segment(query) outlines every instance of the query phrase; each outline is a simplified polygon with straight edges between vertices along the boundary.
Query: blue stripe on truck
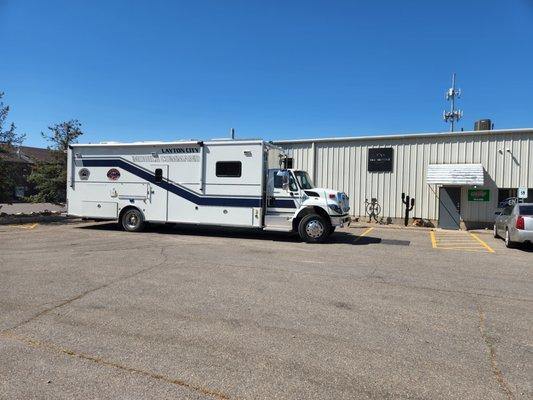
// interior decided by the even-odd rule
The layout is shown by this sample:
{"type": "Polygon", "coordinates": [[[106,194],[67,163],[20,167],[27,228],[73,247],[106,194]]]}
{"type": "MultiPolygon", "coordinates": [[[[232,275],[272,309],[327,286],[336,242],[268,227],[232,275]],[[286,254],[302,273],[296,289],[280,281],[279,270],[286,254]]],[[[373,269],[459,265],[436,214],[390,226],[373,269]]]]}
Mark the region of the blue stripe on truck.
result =
{"type": "MultiPolygon", "coordinates": [[[[120,159],[82,159],[82,165],[88,167],[118,167],[144,180],[162,188],[197,205],[208,206],[243,207],[261,207],[261,198],[244,198],[222,197],[215,197],[201,196],[186,190],[174,184],[167,181],[155,182],[155,175],[120,159]]],[[[274,207],[291,208],[295,208],[294,202],[291,199],[290,203],[284,201],[283,203],[274,207]]]]}

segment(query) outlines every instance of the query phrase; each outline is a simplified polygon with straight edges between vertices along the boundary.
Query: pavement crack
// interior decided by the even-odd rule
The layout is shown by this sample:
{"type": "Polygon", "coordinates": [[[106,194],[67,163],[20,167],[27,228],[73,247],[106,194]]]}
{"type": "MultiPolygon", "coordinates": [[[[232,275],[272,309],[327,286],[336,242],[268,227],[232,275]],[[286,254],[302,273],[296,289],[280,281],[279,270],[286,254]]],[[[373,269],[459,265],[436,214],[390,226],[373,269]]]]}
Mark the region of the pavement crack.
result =
{"type": "Polygon", "coordinates": [[[505,394],[509,400],[514,400],[515,397],[498,364],[496,354],[496,349],[491,339],[487,333],[485,312],[479,302],[475,301],[476,305],[478,314],[479,321],[478,328],[481,336],[487,349],[491,366],[491,370],[494,377],[498,383],[500,387],[505,394]]]}
{"type": "Polygon", "coordinates": [[[0,331],[2,333],[13,330],[29,323],[43,315],[69,304],[99,290],[106,288],[116,283],[125,281],[141,274],[159,267],[167,262],[168,258],[167,254],[165,252],[166,247],[162,247],[160,253],[163,258],[159,263],[142,269],[128,275],[119,277],[101,285],[90,289],[68,299],[64,300],[53,306],[45,309],[20,322],[13,326],[0,331]]]}
{"type": "Polygon", "coordinates": [[[18,342],[33,348],[40,348],[87,361],[97,364],[121,370],[129,373],[133,373],[141,375],[160,381],[184,388],[218,400],[229,400],[230,398],[225,394],[216,390],[203,387],[197,384],[184,381],[184,380],[171,377],[165,375],[128,366],[99,357],[94,356],[57,345],[53,343],[19,335],[12,332],[5,331],[0,333],[0,336],[18,341],[18,342]]]}

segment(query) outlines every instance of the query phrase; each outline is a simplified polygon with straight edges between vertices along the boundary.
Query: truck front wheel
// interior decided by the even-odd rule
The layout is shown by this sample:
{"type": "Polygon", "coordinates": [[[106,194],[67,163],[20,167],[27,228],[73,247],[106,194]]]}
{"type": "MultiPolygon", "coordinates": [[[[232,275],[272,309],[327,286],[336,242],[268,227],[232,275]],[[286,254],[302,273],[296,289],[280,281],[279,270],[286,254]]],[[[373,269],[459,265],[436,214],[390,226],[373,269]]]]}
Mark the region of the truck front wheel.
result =
{"type": "Polygon", "coordinates": [[[303,217],[300,222],[298,226],[298,231],[300,236],[303,241],[310,243],[320,243],[324,241],[329,236],[331,228],[331,224],[323,217],[317,214],[310,214],[303,217]]]}
{"type": "Polygon", "coordinates": [[[121,219],[121,223],[124,229],[124,230],[132,232],[138,232],[142,230],[145,224],[143,216],[141,212],[135,208],[130,208],[125,211],[122,215],[121,219]]]}

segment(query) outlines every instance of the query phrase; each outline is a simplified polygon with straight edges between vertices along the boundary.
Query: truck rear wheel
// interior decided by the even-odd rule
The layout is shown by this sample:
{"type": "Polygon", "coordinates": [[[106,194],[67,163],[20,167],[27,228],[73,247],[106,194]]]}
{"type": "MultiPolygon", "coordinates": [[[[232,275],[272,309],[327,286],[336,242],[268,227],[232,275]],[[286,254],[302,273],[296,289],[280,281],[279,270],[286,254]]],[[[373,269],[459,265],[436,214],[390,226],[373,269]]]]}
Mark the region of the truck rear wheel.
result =
{"type": "Polygon", "coordinates": [[[298,226],[298,232],[302,240],[303,240],[309,243],[320,243],[326,240],[330,233],[331,225],[325,218],[317,214],[310,214],[303,217],[300,222],[298,226]]]}
{"type": "Polygon", "coordinates": [[[121,219],[121,223],[124,230],[132,232],[138,232],[143,230],[145,224],[143,215],[140,211],[134,208],[130,208],[123,213],[121,219]]]}

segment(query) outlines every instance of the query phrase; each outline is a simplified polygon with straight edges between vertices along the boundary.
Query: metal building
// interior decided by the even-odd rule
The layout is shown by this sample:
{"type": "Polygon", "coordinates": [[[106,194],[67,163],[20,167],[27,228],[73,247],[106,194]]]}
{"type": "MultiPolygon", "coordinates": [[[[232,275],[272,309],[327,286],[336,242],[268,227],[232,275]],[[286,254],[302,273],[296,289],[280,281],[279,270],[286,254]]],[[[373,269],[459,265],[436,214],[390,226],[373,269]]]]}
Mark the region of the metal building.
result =
{"type": "Polygon", "coordinates": [[[316,186],[333,188],[345,191],[350,197],[352,215],[365,219],[365,200],[376,198],[382,209],[380,217],[396,220],[404,216],[404,206],[401,199],[402,192],[416,199],[411,216],[430,220],[444,228],[468,228],[491,225],[499,203],[508,198],[517,196],[518,189],[525,187],[529,200],[533,201],[533,129],[514,129],[464,132],[313,139],[279,141],[275,143],[286,149],[293,162],[293,167],[307,170],[311,175],[316,186]]]}

